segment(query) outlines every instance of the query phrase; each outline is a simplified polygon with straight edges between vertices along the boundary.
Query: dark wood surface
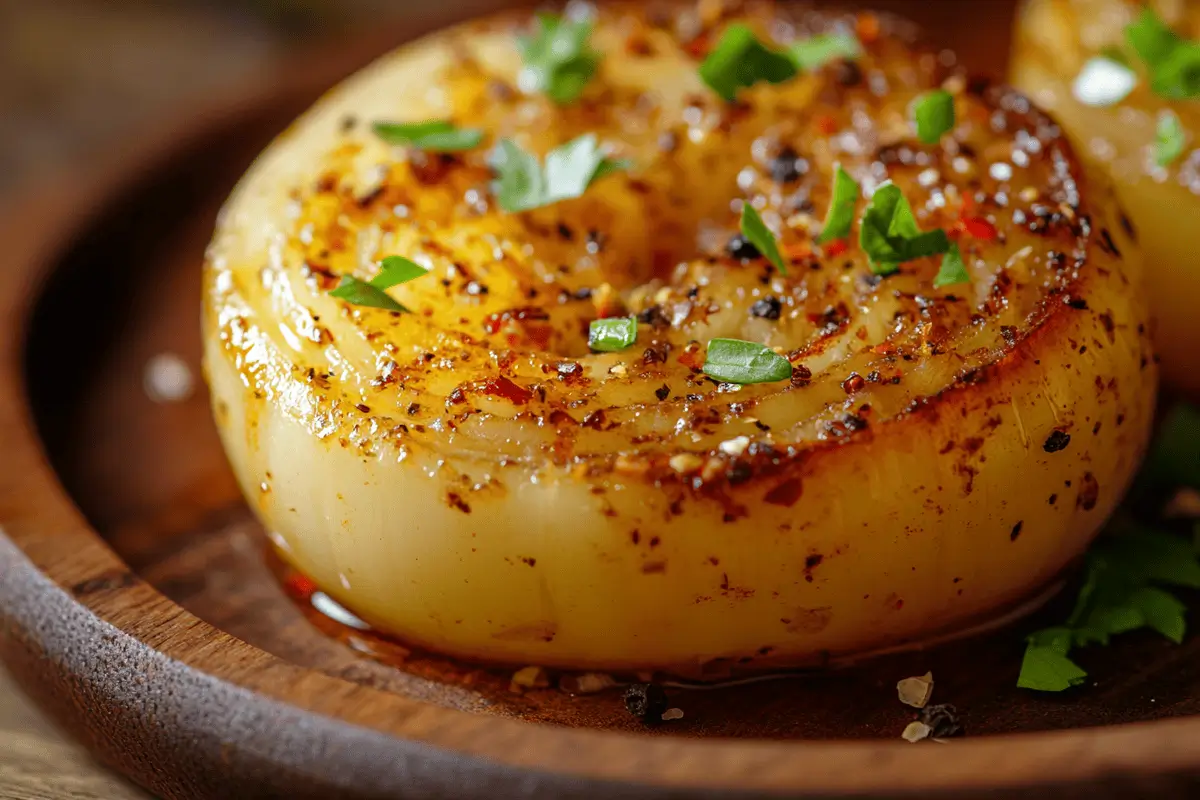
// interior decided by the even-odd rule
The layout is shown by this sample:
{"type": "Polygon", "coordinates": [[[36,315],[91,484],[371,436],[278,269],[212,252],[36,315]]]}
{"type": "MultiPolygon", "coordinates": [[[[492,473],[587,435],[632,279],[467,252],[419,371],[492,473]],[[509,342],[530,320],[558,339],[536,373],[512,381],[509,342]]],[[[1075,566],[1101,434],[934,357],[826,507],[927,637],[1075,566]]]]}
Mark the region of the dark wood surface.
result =
{"type": "MultiPolygon", "coordinates": [[[[984,638],[871,663],[863,668],[715,690],[670,689],[685,718],[648,731],[623,712],[617,691],[576,698],[552,688],[521,694],[508,689],[510,672],[456,664],[371,641],[302,610],[271,575],[261,531],[240,499],[209,421],[203,387],[182,403],[155,403],[143,390],[144,366],[155,355],[174,352],[198,371],[198,265],[219,202],[259,148],[322,88],[395,37],[383,37],[330,58],[313,58],[270,88],[254,90],[144,142],[132,162],[115,165],[88,182],[29,199],[11,218],[6,237],[9,281],[0,299],[0,438],[6,450],[0,476],[0,654],[35,698],[104,760],[166,797],[279,796],[666,796],[708,791],[729,795],[799,792],[809,795],[1009,797],[1017,786],[1033,796],[1192,796],[1200,752],[1200,696],[1200,642],[1179,647],[1136,635],[1087,663],[1096,684],[1067,697],[1038,696],[1013,689],[1025,623],[984,638]],[[957,704],[970,736],[951,745],[907,745],[897,737],[913,713],[895,700],[895,680],[930,669],[936,674],[935,701],[957,704]],[[35,287],[51,275],[34,312],[35,287]],[[28,342],[14,333],[29,321],[28,342]]],[[[995,31],[1004,3],[984,4],[995,31]]]]}

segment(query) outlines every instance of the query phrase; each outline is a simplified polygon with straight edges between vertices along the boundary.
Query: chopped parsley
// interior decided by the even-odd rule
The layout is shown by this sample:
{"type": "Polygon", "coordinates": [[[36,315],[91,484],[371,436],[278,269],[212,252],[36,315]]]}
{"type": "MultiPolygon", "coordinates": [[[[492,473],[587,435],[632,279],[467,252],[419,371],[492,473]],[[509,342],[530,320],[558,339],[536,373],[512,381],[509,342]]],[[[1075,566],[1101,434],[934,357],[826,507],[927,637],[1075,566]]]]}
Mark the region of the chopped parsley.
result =
{"type": "Polygon", "coordinates": [[[1200,565],[1195,548],[1187,539],[1165,532],[1118,523],[1124,530],[1097,543],[1088,554],[1085,579],[1066,624],[1039,631],[1029,636],[1017,684],[1022,688],[1052,692],[1063,691],[1084,682],[1088,674],[1068,657],[1072,649],[1093,644],[1107,645],[1111,636],[1147,627],[1176,643],[1181,642],[1186,630],[1185,605],[1161,586],[1200,588],[1200,565]]]}
{"type": "Polygon", "coordinates": [[[821,34],[793,43],[789,49],[790,57],[800,69],[806,71],[814,71],[833,61],[841,59],[854,60],[862,55],[862,47],[857,37],[849,33],[836,33],[834,34],[821,34]]]}
{"type": "Polygon", "coordinates": [[[709,342],[706,359],[703,369],[704,373],[718,380],[735,384],[749,384],[775,382],[790,379],[793,368],[787,359],[761,344],[733,339],[717,338],[709,342]]]}
{"type": "Polygon", "coordinates": [[[775,237],[765,224],[758,213],[749,202],[743,202],[740,228],[742,235],[786,277],[787,268],[778,248],[775,237]]]}
{"type": "Polygon", "coordinates": [[[442,153],[459,152],[475,148],[482,142],[484,135],[483,130],[468,128],[459,128],[444,119],[416,123],[399,123],[375,122],[372,127],[374,132],[382,139],[392,144],[410,146],[420,150],[442,153]]]}
{"type": "Polygon", "coordinates": [[[970,278],[959,247],[956,243],[951,243],[942,260],[939,270],[934,279],[933,284],[934,288],[941,288],[946,286],[970,282],[970,278]]]}
{"type": "Polygon", "coordinates": [[[1183,153],[1186,143],[1187,136],[1179,117],[1172,110],[1163,110],[1158,117],[1154,147],[1154,159],[1156,164],[1161,167],[1165,167],[1177,160],[1183,153]]]}
{"type": "Polygon", "coordinates": [[[854,213],[860,192],[859,185],[839,163],[835,169],[831,202],[820,234],[816,240],[820,245],[834,240],[845,239],[850,235],[854,217],[854,213]]]}
{"type": "Polygon", "coordinates": [[[596,72],[601,55],[590,47],[589,41],[593,26],[591,20],[572,21],[550,13],[538,13],[537,18],[537,32],[531,36],[521,37],[518,44],[525,64],[518,77],[518,86],[527,93],[543,93],[559,105],[571,104],[579,97],[596,72]]]}
{"type": "Polygon", "coordinates": [[[726,29],[721,39],[699,68],[699,75],[707,85],[728,102],[735,102],[738,90],[763,82],[778,84],[793,78],[798,72],[796,65],[788,55],[772,50],[761,43],[750,28],[741,24],[735,24],[726,29]]]}
{"type": "Polygon", "coordinates": [[[914,101],[912,111],[918,137],[925,144],[937,144],[943,135],[953,129],[955,122],[955,110],[953,96],[945,90],[937,89],[923,94],[914,101]]]}
{"type": "Polygon", "coordinates": [[[869,258],[872,271],[878,275],[888,275],[897,271],[900,264],[927,256],[948,253],[951,243],[942,229],[925,232],[919,230],[911,207],[898,186],[888,180],[876,190],[865,209],[860,222],[860,245],[869,258]]]}
{"type": "Polygon", "coordinates": [[[1137,19],[1125,28],[1126,42],[1137,54],[1149,72],[1151,89],[1159,96],[1174,100],[1194,99],[1200,96],[1200,43],[1184,39],[1176,33],[1149,7],[1144,7],[1137,19]]]}
{"type": "Polygon", "coordinates": [[[407,308],[394,300],[387,294],[386,290],[427,274],[427,270],[409,259],[398,256],[390,256],[382,259],[380,272],[369,281],[363,281],[350,275],[343,275],[338,286],[328,293],[332,296],[355,305],[378,308],[394,312],[409,312],[407,308]]]}
{"type": "Polygon", "coordinates": [[[589,346],[591,350],[599,352],[613,352],[623,350],[634,344],[637,339],[638,322],[635,316],[599,319],[591,322],[589,328],[589,346]]]}
{"type": "Polygon", "coordinates": [[[580,197],[592,183],[617,171],[628,169],[631,165],[627,161],[610,159],[600,150],[595,134],[585,134],[549,152],[543,166],[534,155],[524,150],[511,140],[502,140],[492,157],[491,164],[496,174],[492,187],[498,202],[505,211],[518,212],[546,206],[567,199],[580,197]]]}

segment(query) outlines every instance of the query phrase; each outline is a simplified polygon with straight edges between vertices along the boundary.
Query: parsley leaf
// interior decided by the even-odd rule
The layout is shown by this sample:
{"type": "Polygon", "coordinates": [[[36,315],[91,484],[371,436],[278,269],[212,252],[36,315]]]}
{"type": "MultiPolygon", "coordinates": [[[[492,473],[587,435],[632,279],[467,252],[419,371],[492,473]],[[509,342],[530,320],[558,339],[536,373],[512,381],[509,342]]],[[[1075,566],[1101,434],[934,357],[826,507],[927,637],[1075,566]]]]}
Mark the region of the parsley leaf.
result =
{"type": "Polygon", "coordinates": [[[1049,692],[1061,692],[1083,683],[1087,676],[1086,672],[1066,656],[1067,650],[1053,645],[1037,644],[1031,636],[1024,655],[1017,684],[1021,688],[1049,692]]]}
{"type": "Polygon", "coordinates": [[[919,140],[927,144],[937,144],[943,135],[953,129],[955,122],[955,110],[953,96],[945,90],[939,89],[922,94],[914,101],[912,112],[919,140]]]}
{"type": "Polygon", "coordinates": [[[827,213],[821,233],[817,239],[819,245],[835,240],[847,238],[850,234],[853,222],[854,212],[860,193],[860,186],[839,163],[836,165],[831,203],[827,213]]]}
{"type": "Polygon", "coordinates": [[[792,366],[788,360],[763,345],[740,340],[718,338],[710,341],[703,370],[705,374],[722,381],[737,384],[750,384],[782,381],[791,378],[792,366]]]}
{"type": "Polygon", "coordinates": [[[599,352],[613,352],[625,349],[636,343],[638,323],[635,316],[611,318],[593,320],[589,325],[589,346],[591,350],[599,352]]]}
{"type": "Polygon", "coordinates": [[[775,237],[765,224],[758,213],[749,202],[743,202],[740,229],[743,236],[785,276],[788,274],[786,265],[779,251],[775,237]]]}
{"type": "Polygon", "coordinates": [[[1161,423],[1160,431],[1151,448],[1143,476],[1152,484],[1174,488],[1179,485],[1200,489],[1200,409],[1189,404],[1180,403],[1170,410],[1161,423]]]}
{"type": "Polygon", "coordinates": [[[1175,161],[1182,155],[1186,142],[1186,133],[1179,118],[1173,111],[1165,110],[1159,114],[1156,131],[1156,138],[1154,146],[1154,158],[1157,166],[1164,167],[1175,161]]]}
{"type": "Polygon", "coordinates": [[[933,281],[934,288],[941,288],[945,286],[970,282],[970,276],[963,260],[959,246],[952,242],[949,248],[943,257],[939,270],[933,281]]]}
{"type": "Polygon", "coordinates": [[[1178,35],[1149,7],[1144,7],[1138,17],[1124,29],[1125,37],[1129,45],[1150,68],[1156,68],[1166,61],[1180,42],[1178,35]]]}
{"type": "Polygon", "coordinates": [[[329,292],[330,295],[356,305],[378,308],[395,312],[408,312],[409,309],[392,299],[385,290],[428,274],[427,270],[409,259],[397,256],[390,256],[382,259],[380,272],[368,282],[363,281],[350,275],[343,275],[338,286],[329,292]]]}
{"type": "Polygon", "coordinates": [[[797,74],[797,66],[788,56],[770,49],[761,43],[749,27],[738,23],[727,28],[717,45],[709,54],[699,69],[699,75],[707,85],[728,102],[734,102],[739,89],[752,86],[761,81],[777,84],[789,80],[797,74]]]}
{"type": "Polygon", "coordinates": [[[538,29],[534,36],[521,37],[518,43],[525,63],[518,77],[518,86],[527,93],[542,92],[559,105],[569,104],[578,98],[597,70],[601,55],[590,47],[589,40],[593,28],[591,20],[572,21],[550,13],[538,13],[538,29]]]}
{"type": "Polygon", "coordinates": [[[1152,90],[1161,97],[1178,100],[1200,97],[1200,43],[1185,40],[1175,32],[1149,7],[1145,7],[1134,22],[1130,23],[1125,30],[1126,41],[1148,68],[1152,90]]]}
{"type": "Polygon", "coordinates": [[[862,47],[857,37],[849,33],[836,33],[834,34],[821,34],[793,43],[788,50],[791,58],[800,69],[806,71],[815,71],[827,64],[839,59],[854,60],[862,55],[862,47]]]}
{"type": "Polygon", "coordinates": [[[1148,627],[1174,642],[1181,642],[1186,631],[1185,605],[1156,583],[1192,587],[1200,586],[1200,559],[1192,541],[1170,534],[1118,520],[1116,535],[1109,535],[1094,545],[1086,560],[1086,579],[1081,589],[1073,612],[1065,625],[1040,631],[1029,637],[1017,686],[1043,691],[1062,691],[1082,681],[1087,674],[1068,658],[1071,648],[1093,644],[1107,645],[1111,636],[1148,627]]]}
{"type": "Polygon", "coordinates": [[[948,252],[951,243],[942,229],[925,232],[919,230],[911,207],[898,186],[888,180],[876,190],[864,211],[860,224],[860,245],[869,257],[872,271],[878,275],[888,275],[897,271],[900,264],[919,258],[948,252]]]}
{"type": "Polygon", "coordinates": [[[379,137],[392,144],[401,145],[408,145],[420,150],[442,153],[459,152],[475,148],[481,143],[484,135],[482,129],[458,128],[448,121],[442,120],[433,120],[419,123],[397,123],[377,122],[373,124],[373,130],[379,137]]]}
{"type": "Polygon", "coordinates": [[[511,140],[502,140],[492,158],[491,164],[497,176],[492,185],[493,191],[500,205],[505,211],[516,212],[525,211],[582,196],[591,183],[617,171],[628,169],[631,165],[628,161],[608,159],[600,149],[595,134],[585,134],[547,153],[544,168],[534,155],[524,150],[511,140]]]}

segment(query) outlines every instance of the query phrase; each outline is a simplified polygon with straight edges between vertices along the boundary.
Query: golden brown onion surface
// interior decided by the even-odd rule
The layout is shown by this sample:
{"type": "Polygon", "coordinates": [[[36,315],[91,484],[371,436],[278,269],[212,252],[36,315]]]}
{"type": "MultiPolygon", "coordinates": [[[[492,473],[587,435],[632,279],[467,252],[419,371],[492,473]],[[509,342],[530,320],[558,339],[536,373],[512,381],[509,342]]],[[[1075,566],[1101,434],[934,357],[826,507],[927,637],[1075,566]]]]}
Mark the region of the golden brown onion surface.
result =
{"type": "Polygon", "coordinates": [[[262,155],[225,208],[206,266],[206,359],[219,427],[242,485],[284,556],[375,627],[452,655],[527,664],[690,673],[806,663],[913,641],[967,625],[1035,594],[1079,555],[1121,496],[1145,445],[1153,402],[1154,367],[1145,334],[1139,255],[1116,221],[1112,200],[1087,181],[1059,129],[1012,91],[968,83],[941,59],[912,48],[903,25],[872,16],[833,16],[760,4],[723,19],[707,3],[662,14],[629,4],[600,9],[592,42],[605,59],[578,102],[564,107],[519,90],[517,38],[530,20],[507,15],[451,30],[398,50],[330,94],[262,155]],[[874,274],[856,240],[816,245],[837,162],[862,184],[864,198],[888,178],[902,188],[923,231],[943,227],[962,250],[970,282],[934,288],[938,258],[915,259],[885,278],[874,274]],[[855,30],[866,50],[856,64],[834,63],[780,85],[758,85],[728,105],[697,78],[697,59],[733,21],[783,42],[832,30],[855,30]],[[635,167],[597,182],[582,197],[517,215],[496,207],[487,154],[505,136],[540,154],[588,132],[635,167]],[[754,385],[725,384],[702,373],[708,341],[719,336],[763,343],[790,359],[793,379],[754,385]],[[378,140],[370,123],[439,118],[487,131],[483,147],[454,156],[407,152],[378,140]],[[343,273],[369,279],[386,255],[408,256],[432,272],[388,291],[412,314],[351,306],[328,295],[343,273]],[[953,93],[958,124],[935,146],[915,137],[908,107],[919,93],[942,85],[953,93]],[[742,202],[751,202],[778,236],[788,275],[734,246],[742,202]],[[625,313],[640,315],[637,344],[616,353],[589,352],[589,321],[625,313]]]}

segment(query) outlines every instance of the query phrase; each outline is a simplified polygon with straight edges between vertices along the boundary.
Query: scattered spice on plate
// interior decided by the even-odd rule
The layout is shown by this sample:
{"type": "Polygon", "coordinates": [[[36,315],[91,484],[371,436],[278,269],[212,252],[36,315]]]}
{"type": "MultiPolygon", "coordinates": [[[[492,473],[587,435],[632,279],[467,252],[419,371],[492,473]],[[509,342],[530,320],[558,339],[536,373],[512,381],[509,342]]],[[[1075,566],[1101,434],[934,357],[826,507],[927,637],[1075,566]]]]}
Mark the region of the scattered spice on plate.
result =
{"type": "Polygon", "coordinates": [[[907,725],[901,735],[902,738],[911,743],[915,743],[930,737],[932,731],[930,727],[924,723],[919,721],[913,721],[907,725]]]}
{"type": "Polygon", "coordinates": [[[964,731],[955,706],[948,704],[938,704],[923,708],[918,721],[930,728],[930,737],[936,739],[943,739],[962,736],[964,731]]]}
{"type": "Polygon", "coordinates": [[[534,666],[527,666],[517,671],[512,677],[510,684],[510,691],[519,692],[528,689],[549,687],[550,683],[548,675],[542,667],[534,666]]]}
{"type": "Polygon", "coordinates": [[[570,694],[595,694],[618,684],[611,675],[604,673],[565,674],[559,681],[559,689],[570,694]]]}
{"type": "Polygon", "coordinates": [[[918,709],[924,709],[932,696],[934,685],[932,672],[927,672],[924,676],[910,677],[901,680],[896,684],[900,702],[918,709]]]}
{"type": "Polygon", "coordinates": [[[624,696],[625,706],[629,713],[647,724],[653,724],[662,720],[664,714],[668,709],[668,698],[662,687],[655,684],[634,684],[627,689],[624,696]]]}

